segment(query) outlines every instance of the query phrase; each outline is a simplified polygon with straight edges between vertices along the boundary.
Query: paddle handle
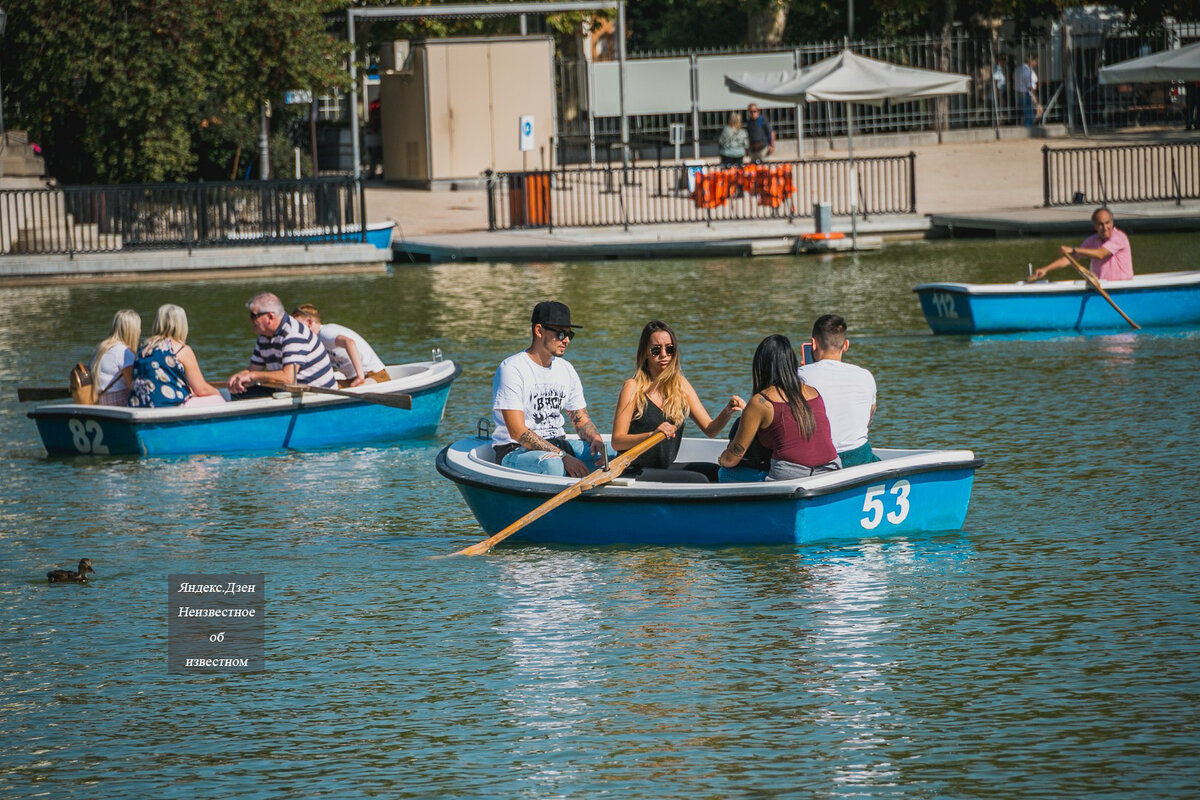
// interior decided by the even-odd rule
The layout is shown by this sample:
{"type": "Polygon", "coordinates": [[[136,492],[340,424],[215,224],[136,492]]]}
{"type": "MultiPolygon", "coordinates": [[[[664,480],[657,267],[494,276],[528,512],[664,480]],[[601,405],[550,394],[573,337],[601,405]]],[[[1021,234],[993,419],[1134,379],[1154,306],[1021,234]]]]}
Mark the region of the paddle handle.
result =
{"type": "Polygon", "coordinates": [[[617,477],[640,455],[666,439],[666,434],[657,430],[653,435],[611,460],[607,466],[594,471],[541,505],[529,512],[494,535],[476,544],[458,551],[451,555],[480,555],[486,553],[493,547],[537,519],[585,491],[607,483],[617,477]]]}
{"type": "Polygon", "coordinates": [[[1083,267],[1070,253],[1064,254],[1067,259],[1088,284],[1100,294],[1134,330],[1138,330],[1142,327],[1134,322],[1118,305],[1101,285],[1098,278],[1090,270],[1083,267]]]}
{"type": "Polygon", "coordinates": [[[296,393],[308,392],[343,397],[376,403],[406,410],[410,410],[412,406],[412,397],[408,394],[386,394],[382,393],[350,391],[277,381],[267,378],[256,378],[255,383],[269,388],[283,390],[296,393]]]}

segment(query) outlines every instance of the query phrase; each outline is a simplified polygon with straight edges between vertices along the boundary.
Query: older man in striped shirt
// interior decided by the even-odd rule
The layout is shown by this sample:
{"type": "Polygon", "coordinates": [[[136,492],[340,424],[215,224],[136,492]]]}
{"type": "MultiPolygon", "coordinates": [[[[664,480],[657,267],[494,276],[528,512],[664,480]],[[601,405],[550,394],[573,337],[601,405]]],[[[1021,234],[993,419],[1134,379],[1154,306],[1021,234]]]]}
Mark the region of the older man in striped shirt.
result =
{"type": "Polygon", "coordinates": [[[285,312],[283,305],[277,296],[271,293],[264,292],[256,295],[247,303],[251,323],[258,336],[248,369],[236,373],[229,380],[228,387],[235,400],[268,394],[255,385],[258,379],[265,378],[278,382],[306,384],[318,387],[333,388],[337,386],[331,361],[325,348],[309,328],[285,312]]]}

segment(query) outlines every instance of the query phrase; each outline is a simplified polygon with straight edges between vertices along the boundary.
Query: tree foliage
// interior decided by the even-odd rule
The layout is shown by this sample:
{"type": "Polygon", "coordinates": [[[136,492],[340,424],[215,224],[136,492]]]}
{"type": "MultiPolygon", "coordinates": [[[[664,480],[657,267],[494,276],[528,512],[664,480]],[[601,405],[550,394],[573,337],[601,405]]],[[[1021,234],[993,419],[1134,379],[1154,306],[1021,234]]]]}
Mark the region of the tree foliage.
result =
{"type": "Polygon", "coordinates": [[[284,91],[296,89],[324,90],[346,84],[343,32],[327,30],[326,13],[346,8],[340,0],[4,0],[9,17],[2,55],[7,127],[23,127],[42,145],[51,173],[64,182],[153,182],[205,177],[228,177],[222,154],[255,147],[261,103],[274,100],[280,108],[284,91]]]}

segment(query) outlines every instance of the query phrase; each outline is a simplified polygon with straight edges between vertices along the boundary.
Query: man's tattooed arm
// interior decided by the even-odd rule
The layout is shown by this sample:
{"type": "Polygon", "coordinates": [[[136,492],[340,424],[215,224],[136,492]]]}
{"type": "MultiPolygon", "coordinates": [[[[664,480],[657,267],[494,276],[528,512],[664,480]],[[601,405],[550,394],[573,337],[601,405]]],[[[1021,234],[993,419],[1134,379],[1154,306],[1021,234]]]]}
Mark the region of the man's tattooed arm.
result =
{"type": "Polygon", "coordinates": [[[527,428],[519,437],[518,442],[521,446],[528,450],[538,450],[561,454],[561,450],[557,447],[536,433],[532,430],[527,428]]]}
{"type": "Polygon", "coordinates": [[[581,439],[590,443],[598,442],[602,442],[602,438],[596,426],[591,421],[586,408],[582,409],[566,412],[570,419],[577,433],[581,439]]]}

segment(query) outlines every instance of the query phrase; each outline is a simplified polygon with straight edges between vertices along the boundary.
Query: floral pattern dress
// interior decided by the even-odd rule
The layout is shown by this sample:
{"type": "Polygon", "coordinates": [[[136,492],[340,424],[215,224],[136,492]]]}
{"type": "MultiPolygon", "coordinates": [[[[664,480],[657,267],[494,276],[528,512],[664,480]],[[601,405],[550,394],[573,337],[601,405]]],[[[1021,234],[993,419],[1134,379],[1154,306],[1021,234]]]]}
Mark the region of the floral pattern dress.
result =
{"type": "Polygon", "coordinates": [[[133,366],[134,378],[129,404],[134,407],[168,407],[182,405],[191,395],[186,379],[184,367],[177,357],[177,350],[172,349],[174,342],[164,341],[159,343],[148,353],[139,352],[133,366]]]}

